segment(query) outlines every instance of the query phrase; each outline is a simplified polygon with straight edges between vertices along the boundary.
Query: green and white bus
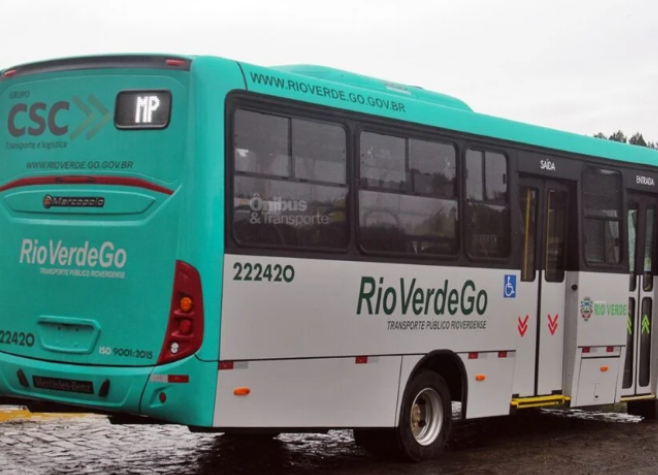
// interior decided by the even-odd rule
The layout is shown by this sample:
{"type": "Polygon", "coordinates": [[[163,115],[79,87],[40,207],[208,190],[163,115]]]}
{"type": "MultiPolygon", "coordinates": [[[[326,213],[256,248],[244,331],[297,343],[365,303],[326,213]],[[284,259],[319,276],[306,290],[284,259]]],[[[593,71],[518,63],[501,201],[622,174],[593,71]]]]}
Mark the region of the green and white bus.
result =
{"type": "Polygon", "coordinates": [[[356,442],[371,452],[417,461],[437,457],[450,434],[452,402],[460,402],[464,419],[509,415],[522,408],[547,406],[594,407],[626,400],[630,412],[655,418],[657,373],[653,327],[658,151],[557,131],[479,114],[457,98],[325,67],[301,65],[268,68],[214,57],[127,55],[52,60],[5,69],[0,79],[0,268],[4,269],[0,294],[0,391],[6,398],[54,403],[112,414],[116,420],[184,424],[192,430],[254,435],[353,428],[356,442]]]}

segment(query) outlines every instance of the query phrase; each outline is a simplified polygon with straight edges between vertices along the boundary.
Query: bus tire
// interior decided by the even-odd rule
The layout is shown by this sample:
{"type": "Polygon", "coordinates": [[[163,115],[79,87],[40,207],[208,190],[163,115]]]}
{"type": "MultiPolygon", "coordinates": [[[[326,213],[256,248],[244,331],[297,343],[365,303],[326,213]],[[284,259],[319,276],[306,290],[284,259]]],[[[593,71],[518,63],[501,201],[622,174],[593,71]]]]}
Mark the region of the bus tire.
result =
{"type": "Polygon", "coordinates": [[[402,401],[398,426],[394,429],[354,429],[355,443],[375,456],[413,462],[418,462],[435,459],[442,453],[450,433],[452,422],[452,408],[450,394],[445,380],[436,372],[424,369],[419,371],[407,384],[402,401]]]}
{"type": "Polygon", "coordinates": [[[452,409],[450,392],[444,379],[436,372],[429,370],[421,370],[408,383],[402,400],[399,425],[397,429],[400,451],[399,455],[408,461],[418,462],[437,458],[442,452],[449,437],[452,424],[452,409]]]}
{"type": "Polygon", "coordinates": [[[658,417],[658,402],[653,400],[649,400],[647,401],[631,401],[627,403],[627,413],[631,415],[640,416],[647,420],[656,420],[658,417]]]}

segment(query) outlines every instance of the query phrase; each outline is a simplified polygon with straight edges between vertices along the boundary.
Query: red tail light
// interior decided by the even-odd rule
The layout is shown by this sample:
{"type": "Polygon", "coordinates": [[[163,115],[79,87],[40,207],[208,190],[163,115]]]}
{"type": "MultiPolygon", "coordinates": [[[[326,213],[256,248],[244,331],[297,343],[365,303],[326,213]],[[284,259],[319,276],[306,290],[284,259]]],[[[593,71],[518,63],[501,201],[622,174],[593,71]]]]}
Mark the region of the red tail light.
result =
{"type": "Polygon", "coordinates": [[[166,62],[167,65],[173,67],[180,67],[186,65],[186,61],[185,60],[177,59],[167,59],[166,62]]]}
{"type": "Polygon", "coordinates": [[[195,353],[201,346],[203,339],[203,307],[201,281],[198,271],[194,267],[177,260],[175,274],[168,325],[164,343],[157,364],[164,364],[179,360],[195,353]],[[186,312],[181,309],[181,302],[187,302],[189,298],[194,303],[190,310],[186,312]]]}

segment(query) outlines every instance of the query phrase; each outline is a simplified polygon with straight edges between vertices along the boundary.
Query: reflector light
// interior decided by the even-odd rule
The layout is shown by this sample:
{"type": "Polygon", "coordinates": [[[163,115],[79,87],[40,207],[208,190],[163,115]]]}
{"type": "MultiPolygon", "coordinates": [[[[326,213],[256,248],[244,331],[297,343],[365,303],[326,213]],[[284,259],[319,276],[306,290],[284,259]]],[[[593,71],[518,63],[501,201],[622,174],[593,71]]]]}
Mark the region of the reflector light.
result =
{"type": "Polygon", "coordinates": [[[478,359],[478,353],[476,352],[470,352],[468,355],[468,359],[478,359]]]}
{"type": "Polygon", "coordinates": [[[367,364],[368,360],[368,357],[366,356],[357,356],[355,359],[355,364],[367,364]]]}
{"type": "Polygon", "coordinates": [[[189,383],[189,375],[176,375],[156,374],[152,374],[149,379],[150,382],[155,383],[189,383]]]}
{"type": "Polygon", "coordinates": [[[508,352],[506,351],[499,351],[498,353],[498,357],[501,358],[506,358],[508,356],[508,352]]]}
{"type": "Polygon", "coordinates": [[[234,369],[234,362],[232,361],[220,361],[218,367],[219,370],[230,370],[234,369]]]}
{"type": "Polygon", "coordinates": [[[609,346],[608,348],[607,346],[607,352],[614,352],[615,348],[613,346],[609,346]]]}
{"type": "Polygon", "coordinates": [[[585,347],[582,349],[582,353],[590,353],[590,349],[589,347],[585,347]]]}
{"type": "Polygon", "coordinates": [[[158,397],[161,403],[165,403],[166,401],[166,394],[164,392],[160,392],[158,397]]]}
{"type": "Polygon", "coordinates": [[[187,375],[168,375],[168,382],[171,383],[188,383],[189,381],[189,376],[187,375]]]}
{"type": "Polygon", "coordinates": [[[240,387],[234,389],[234,395],[239,396],[245,396],[249,395],[251,391],[250,388],[246,387],[240,387]]]}
{"type": "Polygon", "coordinates": [[[608,366],[601,366],[601,369],[600,367],[601,372],[606,372],[610,369],[609,368],[608,366]]]}
{"type": "Polygon", "coordinates": [[[478,382],[484,381],[486,379],[486,375],[482,374],[477,374],[475,378],[478,382]]]}

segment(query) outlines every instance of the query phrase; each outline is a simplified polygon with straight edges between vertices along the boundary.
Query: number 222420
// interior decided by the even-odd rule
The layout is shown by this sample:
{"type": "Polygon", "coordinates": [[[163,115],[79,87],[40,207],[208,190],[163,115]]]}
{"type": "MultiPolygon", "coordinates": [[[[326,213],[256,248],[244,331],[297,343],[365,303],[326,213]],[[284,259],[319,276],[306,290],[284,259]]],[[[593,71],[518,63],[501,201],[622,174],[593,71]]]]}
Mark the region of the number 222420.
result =
{"type": "Polygon", "coordinates": [[[240,281],[250,281],[259,282],[263,281],[272,282],[284,282],[289,283],[293,281],[295,276],[295,272],[293,267],[289,265],[282,266],[278,264],[272,265],[269,264],[265,265],[258,263],[253,264],[249,263],[238,263],[232,265],[235,272],[233,280],[240,281]]]}

